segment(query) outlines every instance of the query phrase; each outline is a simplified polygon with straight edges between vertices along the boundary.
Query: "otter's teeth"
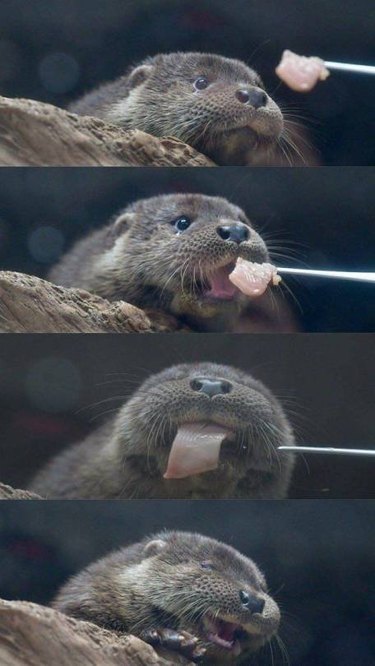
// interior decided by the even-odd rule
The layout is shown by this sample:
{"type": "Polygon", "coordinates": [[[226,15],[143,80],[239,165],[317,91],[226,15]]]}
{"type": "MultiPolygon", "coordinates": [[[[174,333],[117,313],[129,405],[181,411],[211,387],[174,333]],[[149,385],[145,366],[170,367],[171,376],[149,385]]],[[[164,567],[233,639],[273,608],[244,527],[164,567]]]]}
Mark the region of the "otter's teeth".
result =
{"type": "Polygon", "coordinates": [[[224,639],[223,639],[217,634],[216,634],[209,632],[207,635],[208,640],[213,643],[227,649],[232,649],[234,644],[234,641],[228,641],[224,639]]]}
{"type": "Polygon", "coordinates": [[[235,624],[218,619],[214,619],[209,617],[205,617],[205,623],[207,631],[207,639],[211,642],[225,649],[232,651],[235,656],[237,656],[242,652],[240,642],[235,638],[235,633],[239,626],[235,624]]]}

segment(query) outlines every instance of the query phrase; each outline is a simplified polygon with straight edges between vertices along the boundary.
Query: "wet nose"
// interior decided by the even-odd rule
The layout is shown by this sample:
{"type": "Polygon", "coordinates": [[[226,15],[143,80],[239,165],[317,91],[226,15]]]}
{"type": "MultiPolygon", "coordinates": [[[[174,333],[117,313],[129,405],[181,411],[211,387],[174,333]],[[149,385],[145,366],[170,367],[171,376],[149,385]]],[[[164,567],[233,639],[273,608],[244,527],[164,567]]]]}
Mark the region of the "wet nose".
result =
{"type": "Polygon", "coordinates": [[[245,104],[247,103],[257,109],[266,106],[267,102],[267,95],[264,91],[254,88],[249,89],[243,89],[237,90],[235,94],[237,99],[242,103],[245,104]]]}
{"type": "Polygon", "coordinates": [[[264,599],[259,598],[243,590],[241,590],[239,594],[242,605],[248,610],[252,613],[257,613],[261,614],[263,611],[265,603],[264,599]]]}
{"type": "Polygon", "coordinates": [[[232,384],[228,381],[215,378],[205,377],[199,377],[201,378],[196,378],[191,381],[190,385],[193,390],[197,392],[206,394],[207,396],[211,398],[217,395],[229,393],[232,389],[232,384]]]}
{"type": "Polygon", "coordinates": [[[225,225],[218,227],[217,230],[218,235],[225,241],[231,241],[235,242],[239,244],[249,239],[250,234],[250,230],[245,224],[239,223],[234,223],[236,224],[225,225]]]}

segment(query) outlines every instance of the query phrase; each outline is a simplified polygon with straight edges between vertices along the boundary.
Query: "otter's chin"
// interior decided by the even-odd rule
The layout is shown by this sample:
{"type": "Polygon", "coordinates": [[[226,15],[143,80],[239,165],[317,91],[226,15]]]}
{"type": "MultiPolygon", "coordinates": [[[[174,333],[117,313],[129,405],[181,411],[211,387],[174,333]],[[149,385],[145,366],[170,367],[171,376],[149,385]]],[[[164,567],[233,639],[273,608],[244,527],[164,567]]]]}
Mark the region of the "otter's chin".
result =
{"type": "Polygon", "coordinates": [[[211,139],[206,145],[198,146],[197,149],[204,153],[219,165],[236,166],[267,163],[268,155],[274,151],[278,141],[282,134],[283,128],[283,121],[274,123],[262,118],[255,118],[244,122],[240,122],[236,125],[228,126],[222,129],[218,129],[211,139]]]}
{"type": "Polygon", "coordinates": [[[227,314],[231,312],[236,313],[245,305],[245,299],[236,287],[236,291],[232,297],[224,298],[217,297],[203,293],[199,294],[190,294],[188,293],[176,294],[172,302],[171,307],[172,313],[178,316],[184,316],[189,318],[204,319],[209,319],[223,314],[227,314]]]}

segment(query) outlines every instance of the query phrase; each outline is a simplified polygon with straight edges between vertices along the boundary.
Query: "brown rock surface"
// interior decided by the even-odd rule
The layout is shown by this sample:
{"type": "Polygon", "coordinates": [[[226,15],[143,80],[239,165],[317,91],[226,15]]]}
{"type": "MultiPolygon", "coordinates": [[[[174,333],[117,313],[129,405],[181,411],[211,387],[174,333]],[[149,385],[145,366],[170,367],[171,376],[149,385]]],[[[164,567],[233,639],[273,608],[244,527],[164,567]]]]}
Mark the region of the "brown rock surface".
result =
{"type": "Polygon", "coordinates": [[[186,665],[190,663],[182,657],[168,653],[159,654],[151,647],[136,637],[129,635],[121,635],[102,629],[91,623],[81,621],[70,618],[52,609],[27,602],[0,600],[0,666],[159,666],[186,665]]]}
{"type": "Polygon", "coordinates": [[[138,130],[125,130],[92,117],[81,117],[52,105],[28,99],[13,99],[0,97],[0,166],[214,166],[213,162],[184,143],[172,137],[157,138],[138,130]]]}
{"type": "Polygon", "coordinates": [[[110,302],[81,289],[69,289],[57,286],[45,280],[32,276],[3,270],[0,274],[0,333],[85,333],[168,332],[178,329],[179,325],[175,319],[159,312],[144,312],[138,308],[124,301],[110,302]]]}

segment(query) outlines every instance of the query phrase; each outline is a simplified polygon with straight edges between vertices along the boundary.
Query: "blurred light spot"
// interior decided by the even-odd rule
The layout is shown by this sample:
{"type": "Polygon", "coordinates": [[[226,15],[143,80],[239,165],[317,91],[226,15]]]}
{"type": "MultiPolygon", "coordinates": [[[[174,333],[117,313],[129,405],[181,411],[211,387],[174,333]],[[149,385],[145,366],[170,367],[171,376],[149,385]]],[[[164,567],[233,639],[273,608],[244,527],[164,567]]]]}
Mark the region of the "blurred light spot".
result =
{"type": "Polygon", "coordinates": [[[49,92],[61,94],[68,92],[75,88],[80,78],[80,68],[76,59],[70,55],[63,53],[55,52],[45,57],[40,63],[38,69],[39,77],[44,88],[49,92]]]}
{"type": "Polygon", "coordinates": [[[65,240],[63,234],[56,228],[48,226],[41,226],[31,232],[28,238],[28,244],[29,252],[36,261],[44,263],[50,263],[59,257],[63,250],[65,240]]]}
{"type": "Polygon", "coordinates": [[[57,413],[67,411],[75,408],[79,400],[82,385],[80,372],[76,365],[69,360],[57,357],[47,357],[33,363],[30,367],[26,375],[25,384],[25,390],[30,401],[34,406],[47,412],[57,413]]]}
{"type": "Polygon", "coordinates": [[[22,65],[22,58],[20,50],[14,42],[6,40],[0,40],[0,81],[4,82],[11,79],[16,76],[22,65]]]}

